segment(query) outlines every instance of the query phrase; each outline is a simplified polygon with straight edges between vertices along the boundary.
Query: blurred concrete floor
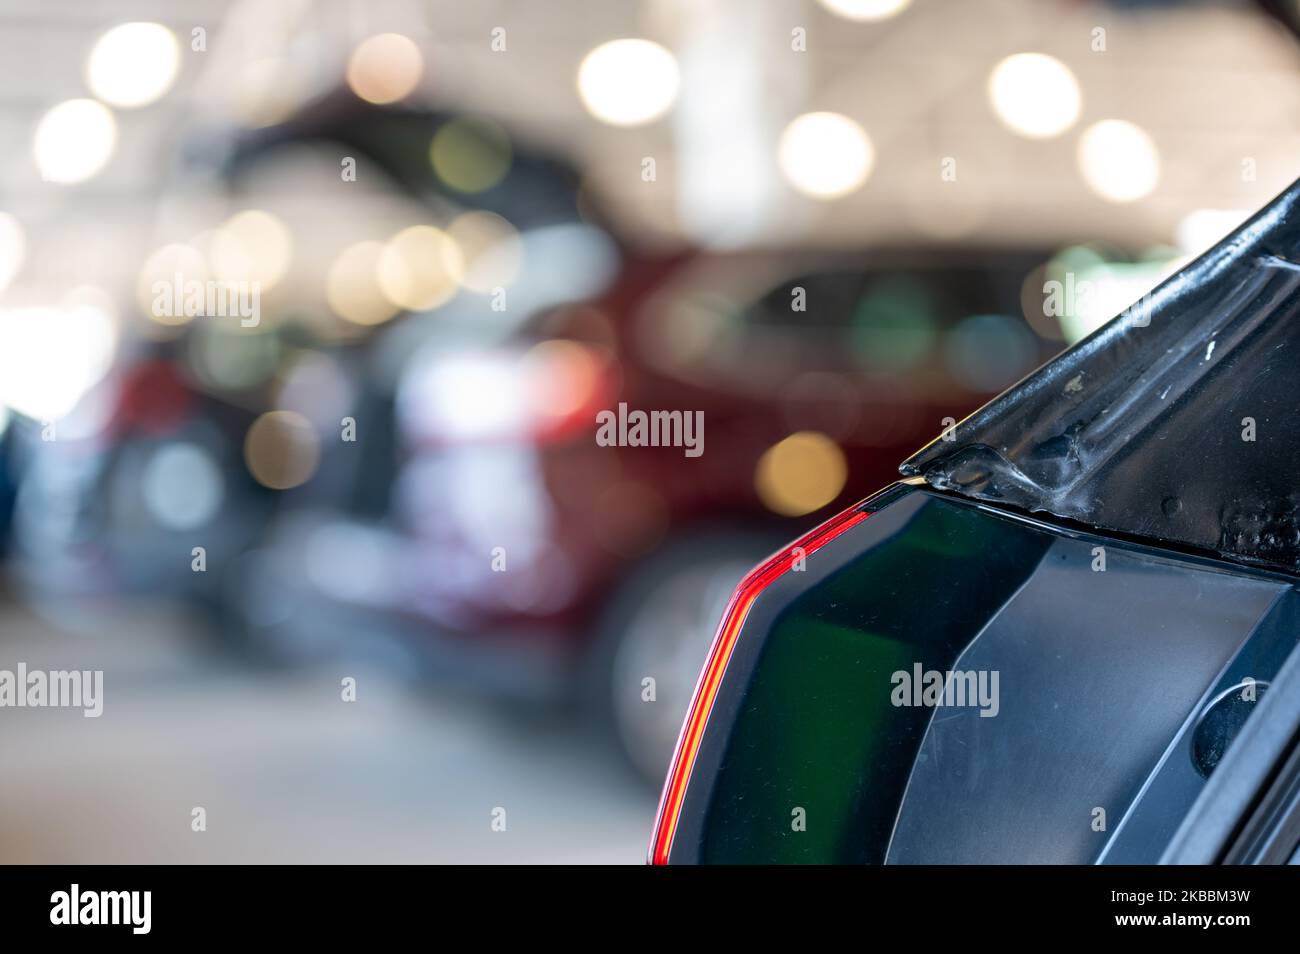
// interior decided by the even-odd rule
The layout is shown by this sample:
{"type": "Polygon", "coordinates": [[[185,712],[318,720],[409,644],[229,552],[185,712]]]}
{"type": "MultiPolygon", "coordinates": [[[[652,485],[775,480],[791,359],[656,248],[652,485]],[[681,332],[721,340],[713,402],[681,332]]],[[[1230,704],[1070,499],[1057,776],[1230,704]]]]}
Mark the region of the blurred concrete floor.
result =
{"type": "Polygon", "coordinates": [[[0,669],[104,669],[104,714],[95,720],[77,710],[0,708],[0,863],[285,862],[641,863],[654,810],[654,796],[585,732],[568,720],[511,715],[470,700],[443,697],[383,673],[342,663],[299,674],[254,671],[208,649],[178,614],[132,611],[98,615],[92,625],[68,630],[7,602],[0,606],[0,669]],[[341,701],[340,679],[357,678],[357,702],[341,701]],[[191,811],[198,805],[206,809],[207,831],[191,832],[191,811]],[[495,808],[505,808],[505,831],[491,830],[495,808]]]}

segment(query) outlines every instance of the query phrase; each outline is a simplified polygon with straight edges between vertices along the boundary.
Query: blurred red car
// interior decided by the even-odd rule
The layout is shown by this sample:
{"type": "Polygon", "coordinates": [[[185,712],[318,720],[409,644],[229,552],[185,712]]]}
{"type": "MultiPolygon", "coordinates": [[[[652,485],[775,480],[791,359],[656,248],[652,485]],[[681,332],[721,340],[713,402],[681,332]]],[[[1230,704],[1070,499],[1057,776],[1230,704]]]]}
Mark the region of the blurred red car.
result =
{"type": "Polygon", "coordinates": [[[274,627],[308,642],[370,628],[407,629],[436,659],[435,668],[466,681],[551,698],[579,692],[608,712],[608,723],[634,765],[652,780],[661,776],[721,606],[745,571],[789,534],[894,479],[897,459],[1047,358],[1053,349],[1020,318],[1021,283],[1043,256],[899,253],[869,255],[626,257],[614,284],[593,300],[546,309],[503,340],[447,342],[436,336],[413,348],[401,371],[394,400],[398,465],[386,514],[365,520],[330,512],[299,520],[273,553],[307,553],[306,560],[278,559],[275,593],[307,587],[294,619],[274,627]],[[679,430],[679,446],[611,446],[598,438],[601,420],[625,420],[636,412],[676,412],[703,425],[699,434],[679,430]],[[428,645],[428,630],[446,637],[428,645]]]}

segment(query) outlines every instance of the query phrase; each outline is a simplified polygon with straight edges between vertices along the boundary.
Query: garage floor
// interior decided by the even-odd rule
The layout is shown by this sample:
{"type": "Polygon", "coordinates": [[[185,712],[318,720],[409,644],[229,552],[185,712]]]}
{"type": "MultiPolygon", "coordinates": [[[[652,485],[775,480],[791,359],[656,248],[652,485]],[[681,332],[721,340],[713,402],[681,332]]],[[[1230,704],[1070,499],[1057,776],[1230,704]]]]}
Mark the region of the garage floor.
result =
{"type": "Polygon", "coordinates": [[[10,604],[0,607],[0,667],[104,669],[104,712],[97,720],[67,709],[0,709],[0,861],[12,863],[263,862],[642,862],[656,798],[570,720],[498,712],[480,702],[445,698],[384,673],[342,663],[309,673],[256,672],[206,648],[182,619],[157,612],[98,615],[92,628],[54,624],[10,604]],[[357,678],[357,702],[341,701],[340,679],[357,678]],[[193,808],[206,809],[206,832],[191,831],[193,808]],[[492,830],[496,808],[504,808],[505,831],[492,830]]]}

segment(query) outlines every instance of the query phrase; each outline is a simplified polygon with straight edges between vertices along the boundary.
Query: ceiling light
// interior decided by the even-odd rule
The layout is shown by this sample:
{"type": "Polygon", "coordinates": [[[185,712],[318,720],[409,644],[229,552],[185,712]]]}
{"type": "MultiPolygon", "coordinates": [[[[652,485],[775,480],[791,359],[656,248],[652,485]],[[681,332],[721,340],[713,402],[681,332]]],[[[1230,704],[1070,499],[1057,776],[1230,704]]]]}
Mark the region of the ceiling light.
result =
{"type": "Polygon", "coordinates": [[[1129,121],[1110,119],[1094,123],[1082,135],[1078,143],[1077,158],[1080,172],[1088,186],[1102,198],[1115,203],[1131,202],[1146,196],[1154,190],[1160,178],[1160,159],[1154,140],[1142,129],[1129,121]]]}
{"type": "Polygon", "coordinates": [[[1078,82],[1068,67],[1053,57],[1037,53],[1020,53],[1003,59],[993,70],[988,81],[988,94],[993,108],[1000,121],[1015,133],[1034,139],[1054,137],[1068,130],[1078,119],[1083,102],[1078,82]]]}
{"type": "Polygon", "coordinates": [[[149,22],[133,22],[119,25],[104,33],[95,44],[87,61],[86,82],[96,97],[115,106],[126,108],[139,107],[157,101],[172,87],[178,72],[180,60],[179,46],[173,33],[161,24],[149,22]]]}
{"type": "Polygon", "coordinates": [[[680,85],[678,65],[672,53],[658,44],[642,39],[619,39],[602,44],[589,52],[580,65],[577,81],[579,94],[588,111],[599,120],[616,126],[630,126],[644,124],[660,117],[672,106],[680,85]]]}
{"type": "Polygon", "coordinates": [[[117,136],[115,120],[110,110],[99,102],[89,99],[72,99],[56,105],[43,116],[37,127],[33,147],[34,160],[43,179],[63,184],[77,183],[93,177],[105,166],[114,151],[117,136]]]}
{"type": "Polygon", "coordinates": [[[874,149],[868,136],[859,124],[843,115],[827,112],[816,112],[800,116],[790,123],[781,135],[778,150],[778,162],[782,172],[793,187],[801,192],[819,199],[832,199],[849,193],[860,187],[869,176],[874,164],[874,149]]]}
{"type": "Polygon", "coordinates": [[[836,15],[850,20],[861,21],[878,21],[890,18],[900,13],[910,5],[911,0],[819,0],[822,6],[836,15]]]}

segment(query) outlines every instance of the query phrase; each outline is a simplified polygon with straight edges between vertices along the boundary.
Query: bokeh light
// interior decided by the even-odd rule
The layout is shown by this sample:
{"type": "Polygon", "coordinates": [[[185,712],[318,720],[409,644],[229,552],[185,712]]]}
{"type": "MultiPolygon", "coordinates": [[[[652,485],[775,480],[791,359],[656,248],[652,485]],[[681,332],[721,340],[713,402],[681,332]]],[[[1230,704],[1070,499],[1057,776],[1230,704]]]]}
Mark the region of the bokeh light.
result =
{"type": "Polygon", "coordinates": [[[180,50],[175,35],[166,26],[151,22],[133,22],[122,24],[109,30],[100,37],[92,49],[86,65],[86,82],[93,94],[105,102],[121,108],[134,108],[153,103],[165,95],[175,81],[180,66],[180,50]]]}
{"type": "Polygon", "coordinates": [[[501,216],[486,211],[470,211],[459,216],[449,225],[448,234],[461,254],[463,266],[460,277],[461,284],[469,290],[480,293],[491,293],[494,289],[508,287],[518,275],[522,263],[523,247],[518,232],[501,216]]]}
{"type": "Polygon", "coordinates": [[[278,336],[262,328],[253,330],[205,320],[195,327],[194,334],[186,341],[186,355],[193,374],[200,382],[218,391],[228,392],[254,388],[270,380],[278,370],[283,349],[278,336]]]}
{"type": "Polygon", "coordinates": [[[1127,120],[1106,119],[1089,126],[1080,137],[1077,152],[1078,166],[1083,179],[1092,191],[1105,200],[1117,203],[1133,202],[1148,195],[1156,188],[1160,178],[1160,157],[1154,141],[1143,129],[1127,120]]]}
{"type": "Polygon", "coordinates": [[[441,180],[455,190],[465,193],[483,192],[499,184],[509,172],[512,160],[512,150],[509,137],[501,127],[485,119],[455,119],[447,122],[438,129],[431,142],[429,152],[431,164],[441,180]]]}
{"type": "Polygon", "coordinates": [[[800,192],[818,199],[834,199],[858,189],[870,175],[874,162],[874,148],[868,136],[861,126],[848,117],[827,111],[803,114],[791,122],[782,133],[778,149],[779,167],[789,183],[800,192]]]}
{"type": "Polygon", "coordinates": [[[164,444],[152,453],[141,477],[141,489],[147,509],[160,524],[169,529],[180,530],[192,529],[209,523],[218,512],[223,498],[223,482],[220,471],[210,452],[197,444],[182,442],[164,444]]]}
{"type": "Polygon", "coordinates": [[[458,279],[465,269],[460,249],[448,234],[434,227],[422,225],[403,229],[386,243],[377,262],[377,281],[382,294],[397,307],[410,311],[420,311],[434,308],[450,299],[458,290],[458,279]]]}
{"type": "Polygon", "coordinates": [[[821,432],[802,431],[789,436],[764,452],[757,465],[755,476],[755,487],[764,505],[774,512],[788,516],[799,516],[820,509],[833,501],[843,490],[847,477],[847,464],[844,454],[836,442],[821,432]]]}
{"type": "Polygon", "coordinates": [[[1007,57],[996,65],[988,80],[988,95],[995,113],[1001,122],[1014,132],[1032,139],[1050,138],[1062,134],[1076,123],[1082,108],[1082,94],[1077,80],[1071,70],[1058,59],[1041,53],[1021,53],[1007,57]]]}
{"type": "Polygon", "coordinates": [[[926,358],[936,337],[934,309],[929,292],[918,282],[901,277],[881,281],[866,293],[855,308],[853,319],[854,342],[860,359],[867,366],[877,370],[904,371],[915,366],[926,358]]]}
{"type": "Polygon", "coordinates": [[[591,349],[572,341],[561,339],[542,341],[531,348],[521,360],[520,372],[529,384],[534,413],[544,417],[560,419],[566,418],[587,406],[596,393],[600,377],[600,366],[591,349]]]}
{"type": "Polygon", "coordinates": [[[439,439],[459,440],[516,437],[524,432],[532,411],[524,382],[519,373],[519,356],[495,352],[452,349],[445,352],[428,353],[419,361],[421,372],[404,378],[400,400],[405,425],[410,431],[439,439]]]}
{"type": "Polygon", "coordinates": [[[187,243],[171,243],[158,249],[149,256],[141,268],[137,282],[137,301],[141,310],[161,325],[183,325],[193,318],[183,309],[174,308],[174,286],[179,282],[182,292],[190,282],[205,283],[210,274],[206,258],[195,246],[187,243]]]}
{"type": "Polygon", "coordinates": [[[602,44],[589,52],[580,65],[577,80],[579,94],[586,108],[597,119],[616,126],[633,126],[650,122],[665,114],[672,106],[677,96],[680,84],[679,67],[672,53],[660,45],[644,39],[619,39],[602,44]]]}
{"type": "Polygon", "coordinates": [[[384,293],[379,281],[379,268],[385,247],[376,241],[363,241],[347,247],[333,262],[326,277],[326,296],[331,309],[342,318],[354,324],[366,326],[380,324],[392,318],[400,309],[384,293]]]}
{"type": "Polygon", "coordinates": [[[418,46],[408,36],[392,33],[384,33],[367,38],[356,47],[348,62],[346,76],[348,85],[359,98],[374,104],[388,104],[404,99],[416,88],[423,74],[424,68],[423,58],[418,46]]]}
{"type": "Polygon", "coordinates": [[[63,184],[73,184],[87,180],[100,172],[111,158],[117,143],[117,127],[112,112],[101,103],[90,99],[71,99],[58,104],[45,113],[37,126],[33,146],[33,156],[41,177],[47,181],[63,184]]]}
{"type": "Polygon", "coordinates": [[[237,213],[220,226],[212,236],[209,255],[214,273],[224,282],[256,282],[264,292],[278,283],[287,272],[292,256],[293,243],[290,230],[279,218],[263,210],[251,209],[237,213]]]}
{"type": "Polygon", "coordinates": [[[900,13],[910,5],[911,0],[819,0],[822,6],[836,15],[853,21],[878,21],[890,18],[900,13]]]}
{"type": "Polygon", "coordinates": [[[252,476],[262,485],[275,490],[289,489],[303,484],[314,475],[320,461],[320,439],[310,421],[301,415],[290,411],[278,410],[262,414],[253,422],[246,435],[244,443],[245,462],[252,476]]]}

